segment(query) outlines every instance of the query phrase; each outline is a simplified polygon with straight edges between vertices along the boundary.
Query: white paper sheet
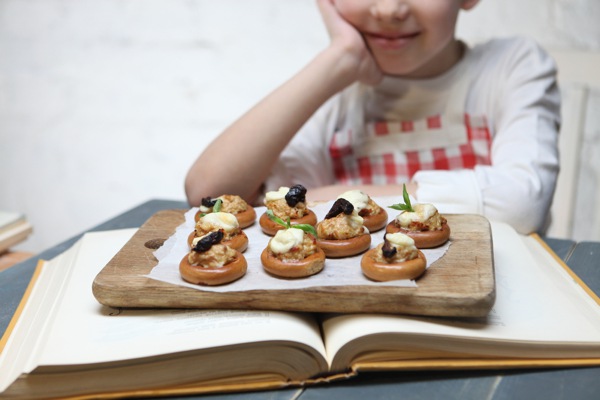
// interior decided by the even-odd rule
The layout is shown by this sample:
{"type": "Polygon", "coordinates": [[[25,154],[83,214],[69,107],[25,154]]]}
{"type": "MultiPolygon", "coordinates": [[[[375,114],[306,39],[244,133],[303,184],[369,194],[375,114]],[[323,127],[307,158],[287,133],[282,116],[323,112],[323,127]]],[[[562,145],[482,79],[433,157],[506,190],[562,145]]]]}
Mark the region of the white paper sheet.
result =
{"type": "MultiPolygon", "coordinates": [[[[191,284],[184,281],[181,277],[179,271],[179,264],[181,260],[189,251],[187,240],[188,235],[194,230],[195,225],[194,218],[197,208],[192,208],[185,214],[185,222],[180,225],[172,236],[154,254],[159,261],[147,277],[172,284],[195,288],[199,290],[220,292],[262,290],[284,290],[328,286],[341,286],[358,285],[408,287],[417,287],[416,281],[402,280],[386,282],[375,282],[370,280],[363,275],[360,266],[361,254],[357,256],[337,259],[327,259],[323,271],[310,277],[298,279],[283,279],[275,277],[265,272],[260,261],[260,255],[267,245],[270,237],[264,234],[257,222],[244,230],[249,238],[249,245],[244,255],[248,263],[248,270],[245,276],[238,280],[227,285],[210,287],[191,284]]],[[[444,255],[452,242],[447,243],[435,249],[422,250],[426,257],[428,267],[444,255]]],[[[310,207],[316,214],[319,221],[323,219],[329,210],[333,202],[326,202],[310,207]]],[[[384,230],[372,234],[371,248],[382,242],[384,230]]],[[[383,208],[395,202],[390,199],[373,199],[383,208]]],[[[256,207],[257,217],[266,211],[266,207],[256,207]]],[[[393,210],[388,211],[390,222],[397,213],[393,210]]]]}

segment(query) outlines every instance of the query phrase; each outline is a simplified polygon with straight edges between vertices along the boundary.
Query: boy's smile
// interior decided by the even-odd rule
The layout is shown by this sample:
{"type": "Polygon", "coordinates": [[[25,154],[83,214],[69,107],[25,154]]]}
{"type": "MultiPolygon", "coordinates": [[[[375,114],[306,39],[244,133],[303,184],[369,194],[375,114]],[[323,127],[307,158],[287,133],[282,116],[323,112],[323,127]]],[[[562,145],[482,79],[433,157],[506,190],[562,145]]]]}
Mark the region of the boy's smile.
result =
{"type": "Polygon", "coordinates": [[[476,4],[478,0],[333,0],[339,14],[361,33],[380,69],[386,74],[412,78],[429,78],[442,74],[458,62],[462,54],[462,46],[454,37],[455,25],[460,10],[470,8],[476,4]]]}
{"type": "Polygon", "coordinates": [[[413,31],[415,32],[393,34],[395,33],[363,33],[363,36],[368,45],[371,49],[379,47],[383,50],[397,50],[409,45],[410,42],[415,40],[420,35],[420,31],[413,31]]]}

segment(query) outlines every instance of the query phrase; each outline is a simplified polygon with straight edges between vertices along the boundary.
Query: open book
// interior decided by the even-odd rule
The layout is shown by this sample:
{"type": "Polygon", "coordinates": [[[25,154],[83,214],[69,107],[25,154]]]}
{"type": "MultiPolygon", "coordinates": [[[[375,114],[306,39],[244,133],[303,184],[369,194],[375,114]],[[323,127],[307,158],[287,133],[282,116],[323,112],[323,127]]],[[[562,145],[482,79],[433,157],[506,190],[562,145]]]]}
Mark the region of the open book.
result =
{"type": "Polygon", "coordinates": [[[480,319],[459,319],[366,314],[320,315],[272,311],[148,310],[114,309],[100,305],[92,295],[91,284],[97,273],[127,241],[136,230],[125,230],[88,233],[68,251],[50,261],[40,263],[23,302],[0,344],[0,398],[89,397],[108,397],[118,394],[141,395],[178,394],[274,388],[350,377],[362,370],[434,368],[483,368],[600,365],[600,309],[597,298],[535,237],[522,237],[505,224],[492,223],[497,289],[496,303],[489,317],[480,319]]]}

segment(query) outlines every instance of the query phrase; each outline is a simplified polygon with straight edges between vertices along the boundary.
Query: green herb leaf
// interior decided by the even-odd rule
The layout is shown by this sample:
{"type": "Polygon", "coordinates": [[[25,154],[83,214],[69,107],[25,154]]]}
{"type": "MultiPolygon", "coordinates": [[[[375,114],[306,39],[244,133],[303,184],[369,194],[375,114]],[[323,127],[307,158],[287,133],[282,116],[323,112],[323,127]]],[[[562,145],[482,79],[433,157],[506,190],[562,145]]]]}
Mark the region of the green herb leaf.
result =
{"type": "Polygon", "coordinates": [[[215,203],[212,209],[214,210],[211,212],[220,212],[222,205],[223,202],[222,199],[216,199],[215,203]]]}
{"type": "Polygon", "coordinates": [[[403,211],[414,212],[414,209],[413,209],[411,204],[409,195],[406,189],[406,185],[404,183],[403,185],[403,194],[404,204],[400,203],[389,206],[389,208],[390,208],[403,211]]]}
{"type": "Polygon", "coordinates": [[[270,220],[282,226],[287,229],[290,228],[290,220],[288,216],[287,224],[283,219],[282,219],[278,217],[274,214],[272,210],[267,210],[266,213],[270,220]]]}
{"type": "Polygon", "coordinates": [[[282,226],[286,229],[294,228],[303,230],[303,231],[311,234],[317,238],[317,234],[315,229],[312,225],[308,224],[290,224],[290,218],[288,217],[287,221],[285,221],[274,214],[272,210],[267,210],[266,213],[269,218],[274,222],[282,226]]]}
{"type": "Polygon", "coordinates": [[[312,234],[315,238],[317,237],[317,233],[315,228],[312,225],[308,224],[295,224],[290,226],[292,227],[290,228],[295,228],[303,230],[305,232],[312,234]]]}
{"type": "Polygon", "coordinates": [[[406,206],[412,211],[413,211],[409,195],[406,189],[406,185],[404,183],[403,186],[403,198],[406,206]]]}
{"type": "Polygon", "coordinates": [[[406,205],[404,204],[399,203],[390,206],[388,207],[396,210],[407,211],[412,211],[412,209],[406,205]]]}

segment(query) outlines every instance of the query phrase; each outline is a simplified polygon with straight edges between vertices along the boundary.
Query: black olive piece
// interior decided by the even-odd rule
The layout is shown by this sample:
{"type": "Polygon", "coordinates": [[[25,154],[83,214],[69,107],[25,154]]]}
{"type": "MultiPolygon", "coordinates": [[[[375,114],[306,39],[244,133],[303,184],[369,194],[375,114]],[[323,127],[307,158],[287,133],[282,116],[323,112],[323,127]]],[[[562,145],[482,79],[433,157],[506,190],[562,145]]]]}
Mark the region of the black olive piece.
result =
{"type": "Polygon", "coordinates": [[[202,197],[201,203],[204,207],[211,208],[216,204],[217,199],[212,199],[209,197],[204,197],[203,199],[202,197]]]}
{"type": "Polygon", "coordinates": [[[303,185],[298,184],[291,187],[288,192],[285,196],[286,203],[291,207],[295,207],[299,202],[305,202],[305,197],[307,190],[303,185]]]}
{"type": "Polygon", "coordinates": [[[194,247],[193,250],[197,252],[205,252],[209,250],[214,244],[220,243],[223,238],[224,234],[222,229],[212,232],[208,234],[198,241],[194,247]]]}
{"type": "Polygon", "coordinates": [[[324,218],[327,219],[333,218],[338,215],[342,213],[349,215],[353,213],[354,207],[352,203],[347,200],[343,198],[338,198],[333,204],[330,210],[324,218]]]}
{"type": "Polygon", "coordinates": [[[393,258],[396,253],[397,253],[397,249],[386,239],[386,235],[384,235],[384,243],[382,247],[382,253],[384,258],[389,259],[393,258]]]}

